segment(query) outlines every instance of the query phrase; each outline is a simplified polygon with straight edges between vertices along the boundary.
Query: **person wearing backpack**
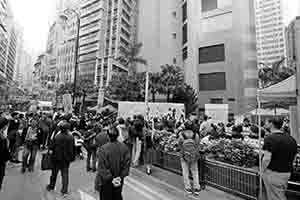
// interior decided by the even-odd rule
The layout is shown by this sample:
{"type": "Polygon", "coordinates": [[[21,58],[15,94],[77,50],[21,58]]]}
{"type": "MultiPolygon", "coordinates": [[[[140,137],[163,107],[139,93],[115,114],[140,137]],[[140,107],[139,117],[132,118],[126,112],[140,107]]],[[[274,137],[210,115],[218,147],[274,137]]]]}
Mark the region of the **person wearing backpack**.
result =
{"type": "Polygon", "coordinates": [[[192,194],[199,195],[200,193],[199,175],[198,166],[198,160],[200,155],[199,152],[200,139],[198,134],[194,132],[193,131],[193,124],[191,121],[187,121],[184,123],[184,127],[183,129],[179,134],[179,146],[181,150],[180,152],[181,158],[181,163],[185,190],[188,194],[192,194]],[[193,179],[193,188],[194,186],[193,190],[191,184],[189,177],[189,171],[191,171],[193,179]]]}

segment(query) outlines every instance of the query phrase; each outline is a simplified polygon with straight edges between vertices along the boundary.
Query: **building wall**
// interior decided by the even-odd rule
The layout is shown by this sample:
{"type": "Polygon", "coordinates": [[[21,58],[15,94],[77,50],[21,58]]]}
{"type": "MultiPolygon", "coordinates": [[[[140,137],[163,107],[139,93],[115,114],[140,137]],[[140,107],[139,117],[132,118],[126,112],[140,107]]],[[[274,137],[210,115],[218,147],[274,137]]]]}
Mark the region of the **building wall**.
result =
{"type": "MultiPolygon", "coordinates": [[[[145,58],[148,62],[149,67],[151,71],[156,72],[160,71],[160,65],[171,64],[182,66],[181,57],[181,53],[180,49],[181,45],[181,8],[182,0],[163,0],[165,1],[155,0],[150,1],[148,0],[139,0],[139,10],[138,37],[138,41],[144,43],[141,52],[141,56],[145,58]]],[[[142,66],[138,66],[138,71],[144,71],[146,67],[142,66]]]]}
{"type": "MultiPolygon", "coordinates": [[[[255,36],[254,6],[252,0],[242,1],[219,0],[215,2],[216,7],[205,4],[205,0],[199,1],[186,1],[187,5],[187,21],[183,24],[187,23],[188,29],[187,43],[183,45],[183,48],[187,47],[188,51],[187,57],[184,61],[184,66],[186,78],[186,82],[194,87],[199,93],[199,104],[200,110],[204,108],[205,104],[210,103],[224,103],[229,104],[230,113],[236,114],[240,114],[255,107],[255,101],[257,82],[256,49],[255,36]],[[225,59],[217,61],[209,60],[199,60],[199,48],[211,47],[215,45],[222,45],[226,46],[224,48],[225,59]],[[225,76],[224,81],[226,87],[214,88],[205,88],[205,82],[209,80],[210,73],[223,73],[215,75],[225,76]],[[199,74],[202,75],[200,80],[199,74]]],[[[216,56],[212,53],[212,59],[215,59],[216,56]]]]}
{"type": "Polygon", "coordinates": [[[9,39],[8,47],[8,51],[6,63],[6,72],[5,70],[6,77],[9,82],[12,82],[13,80],[14,73],[16,61],[16,53],[17,49],[18,35],[16,28],[13,26],[12,26],[9,33],[10,34],[9,39]]]}

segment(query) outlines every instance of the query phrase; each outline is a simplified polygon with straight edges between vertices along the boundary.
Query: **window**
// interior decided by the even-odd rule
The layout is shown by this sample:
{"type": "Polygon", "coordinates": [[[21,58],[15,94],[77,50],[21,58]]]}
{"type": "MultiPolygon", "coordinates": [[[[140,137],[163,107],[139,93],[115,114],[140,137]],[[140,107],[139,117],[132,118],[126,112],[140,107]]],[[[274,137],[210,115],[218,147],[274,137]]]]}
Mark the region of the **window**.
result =
{"type": "Polygon", "coordinates": [[[212,98],[211,100],[210,98],[210,103],[213,104],[223,104],[223,99],[221,98],[212,98]]]}
{"type": "Polygon", "coordinates": [[[228,98],[228,101],[231,102],[235,102],[235,98],[228,98]]]}
{"type": "Polygon", "coordinates": [[[182,20],[184,23],[187,19],[187,3],[186,1],[182,7],[182,15],[183,13],[182,18],[183,16],[182,20]]]}
{"type": "Polygon", "coordinates": [[[219,44],[221,45],[216,45],[212,46],[204,47],[199,48],[199,64],[209,63],[216,62],[220,62],[225,61],[225,48],[224,44],[219,44]]]}
{"type": "Polygon", "coordinates": [[[218,0],[202,0],[202,12],[205,12],[213,10],[218,8],[218,0]]]}
{"type": "Polygon", "coordinates": [[[176,11],[173,11],[172,14],[175,19],[176,17],[176,11]]]}
{"type": "Polygon", "coordinates": [[[202,91],[209,91],[222,90],[226,90],[226,79],[225,72],[217,72],[215,73],[199,74],[199,90],[202,91]]]}
{"type": "Polygon", "coordinates": [[[188,35],[187,31],[188,27],[187,28],[187,23],[185,24],[184,25],[182,29],[183,33],[182,38],[182,44],[185,45],[183,44],[187,43],[188,39],[188,35]]]}
{"type": "Polygon", "coordinates": [[[177,64],[177,62],[176,58],[173,58],[173,64],[177,64]]]}
{"type": "Polygon", "coordinates": [[[182,51],[182,53],[183,61],[187,59],[188,57],[188,49],[186,46],[182,51]]]}

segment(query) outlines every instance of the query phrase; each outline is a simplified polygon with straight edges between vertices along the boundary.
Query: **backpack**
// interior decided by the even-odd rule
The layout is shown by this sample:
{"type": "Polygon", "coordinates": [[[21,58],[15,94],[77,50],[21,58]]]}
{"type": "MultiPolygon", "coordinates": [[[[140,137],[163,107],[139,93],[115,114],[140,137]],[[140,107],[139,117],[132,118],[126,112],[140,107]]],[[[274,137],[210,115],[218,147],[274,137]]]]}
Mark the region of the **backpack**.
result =
{"type": "Polygon", "coordinates": [[[197,161],[199,153],[199,149],[197,147],[195,139],[196,137],[196,133],[193,132],[193,136],[192,138],[188,138],[185,134],[185,132],[182,133],[184,140],[182,146],[182,154],[183,158],[186,162],[191,163],[197,161]]]}

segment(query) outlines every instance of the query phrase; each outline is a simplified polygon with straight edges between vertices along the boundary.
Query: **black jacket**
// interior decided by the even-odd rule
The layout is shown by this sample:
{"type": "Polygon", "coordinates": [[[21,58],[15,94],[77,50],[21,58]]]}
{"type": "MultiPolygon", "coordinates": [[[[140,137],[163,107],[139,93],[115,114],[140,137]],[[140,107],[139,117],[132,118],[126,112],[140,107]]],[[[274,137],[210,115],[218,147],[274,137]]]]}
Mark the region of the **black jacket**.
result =
{"type": "Polygon", "coordinates": [[[9,150],[7,144],[7,140],[0,137],[0,150],[1,154],[0,159],[0,166],[4,165],[9,159],[10,161],[10,155],[9,150]]]}
{"type": "Polygon", "coordinates": [[[73,136],[65,133],[60,133],[54,137],[50,147],[50,150],[52,150],[52,157],[54,164],[64,167],[69,165],[69,164],[75,160],[75,142],[73,136]]]}
{"type": "Polygon", "coordinates": [[[95,182],[95,188],[99,189],[101,186],[111,182],[114,178],[119,177],[121,176],[122,182],[125,177],[129,175],[130,163],[130,154],[129,150],[125,144],[124,143],[116,142],[112,142],[114,143],[109,142],[100,148],[99,154],[98,171],[95,182]]]}

